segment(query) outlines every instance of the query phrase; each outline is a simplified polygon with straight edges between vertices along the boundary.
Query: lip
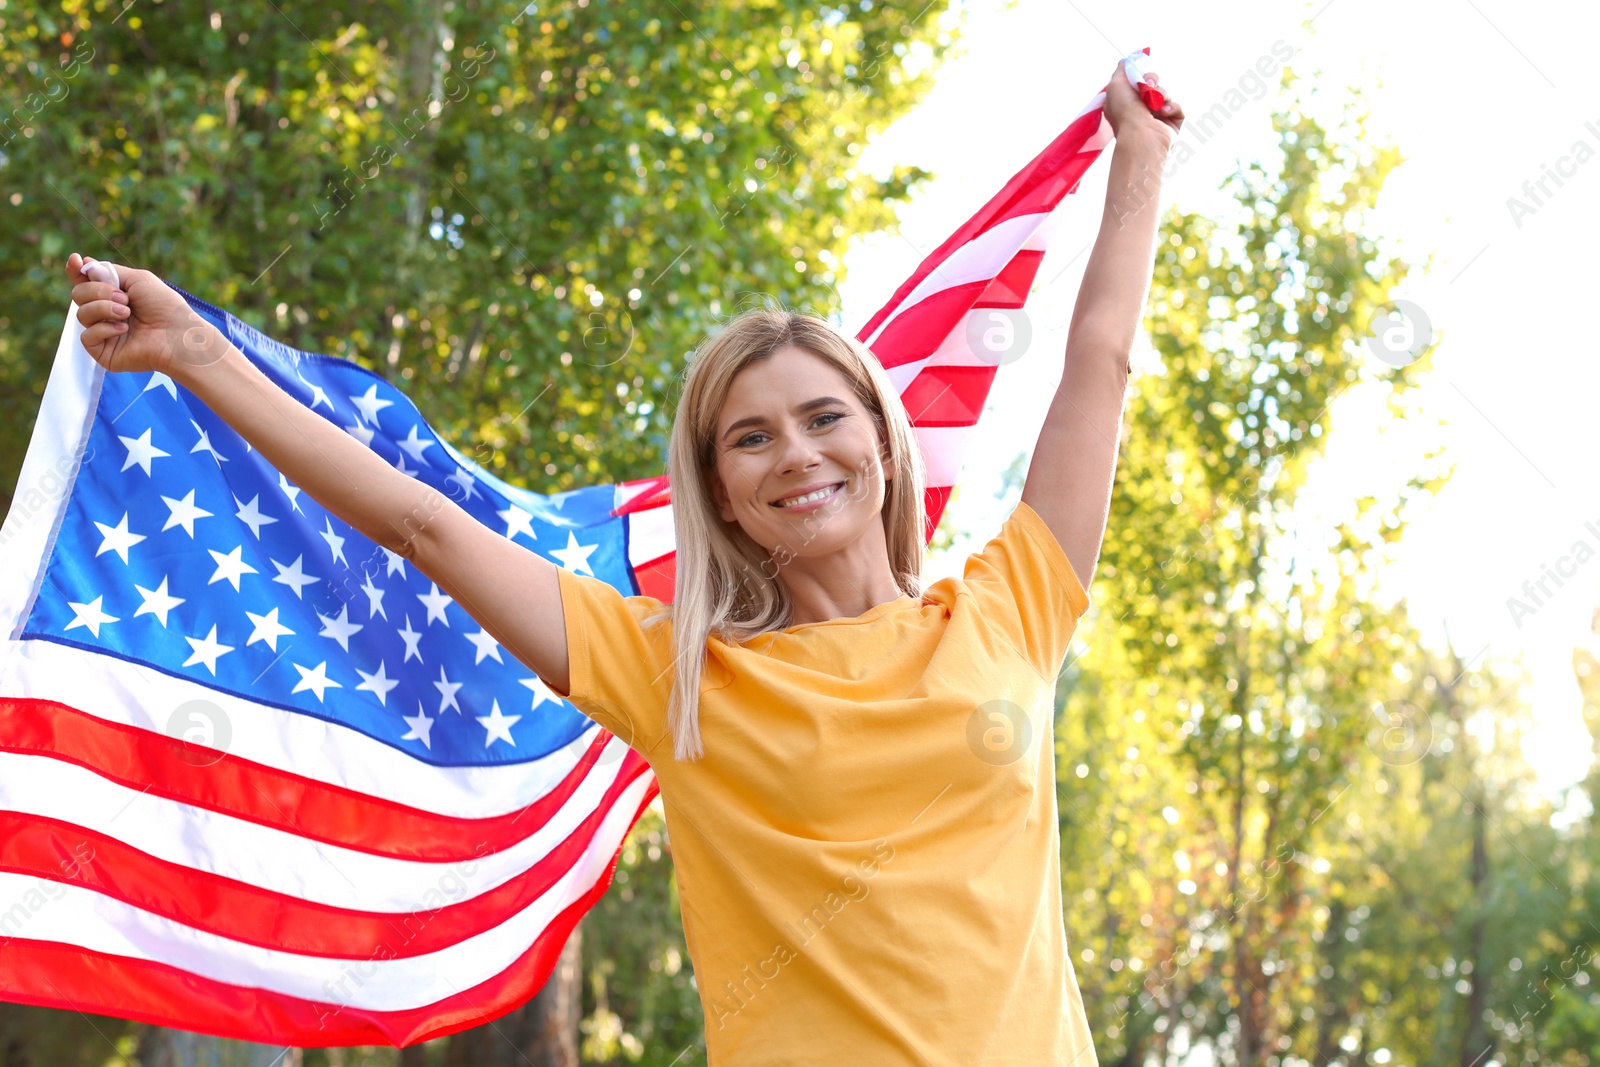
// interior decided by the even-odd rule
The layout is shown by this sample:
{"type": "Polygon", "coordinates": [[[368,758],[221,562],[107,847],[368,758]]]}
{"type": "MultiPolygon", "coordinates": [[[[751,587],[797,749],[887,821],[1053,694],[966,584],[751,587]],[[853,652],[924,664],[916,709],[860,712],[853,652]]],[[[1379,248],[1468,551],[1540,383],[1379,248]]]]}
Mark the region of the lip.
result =
{"type": "Polygon", "coordinates": [[[825,504],[832,500],[838,494],[805,504],[787,507],[780,506],[781,501],[805,495],[818,490],[836,486],[842,490],[848,481],[815,483],[787,494],[769,505],[779,510],[798,511],[808,510],[825,504]]]}

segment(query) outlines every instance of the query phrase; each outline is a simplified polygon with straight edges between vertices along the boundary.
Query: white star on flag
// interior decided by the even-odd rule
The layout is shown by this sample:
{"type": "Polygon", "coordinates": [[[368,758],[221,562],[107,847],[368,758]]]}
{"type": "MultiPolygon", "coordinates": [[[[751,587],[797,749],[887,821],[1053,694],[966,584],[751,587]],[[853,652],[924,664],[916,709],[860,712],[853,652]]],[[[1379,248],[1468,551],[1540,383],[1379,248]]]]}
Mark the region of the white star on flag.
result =
{"type": "Polygon", "coordinates": [[[290,502],[291,510],[299,513],[298,502],[298,496],[301,490],[288,481],[285,475],[280,472],[278,478],[280,487],[290,502]]]}
{"type": "Polygon", "coordinates": [[[146,613],[156,615],[162,627],[166,628],[168,612],[180,604],[186,602],[186,599],[172,596],[168,593],[168,578],[164,577],[157,590],[150,590],[136,584],[134,587],[143,599],[143,603],[135,612],[135,618],[146,613]]]}
{"type": "Polygon", "coordinates": [[[420,662],[424,661],[417,646],[422,636],[421,632],[412,630],[408,614],[405,618],[405,629],[395,631],[405,643],[405,652],[403,657],[402,664],[409,661],[414,655],[420,662]]]}
{"type": "Polygon", "coordinates": [[[460,707],[456,697],[456,693],[464,683],[453,683],[448,680],[444,669],[441,665],[440,680],[432,683],[441,693],[441,702],[438,714],[442,715],[447,707],[453,707],[460,713],[460,707]]]}
{"type": "Polygon", "coordinates": [[[217,628],[214,623],[205,639],[198,639],[186,636],[183,639],[188,642],[192,649],[191,656],[181,665],[186,667],[202,662],[215,677],[217,658],[234,650],[233,646],[221,645],[216,639],[217,628]]]}
{"type": "Polygon", "coordinates": [[[552,550],[550,554],[559,560],[564,568],[573,573],[594,575],[587,558],[599,548],[598,543],[590,545],[580,545],[577,541],[574,533],[569,530],[569,539],[566,548],[552,550]]]}
{"type": "Polygon", "coordinates": [[[415,462],[424,463],[423,454],[426,449],[434,446],[434,442],[421,440],[418,435],[418,427],[414,424],[410,429],[407,437],[397,442],[398,446],[408,454],[415,462]]]}
{"type": "Polygon", "coordinates": [[[296,374],[299,380],[311,390],[312,398],[311,403],[307,406],[313,409],[319,405],[327,405],[331,412],[337,412],[325,392],[319,385],[307,381],[297,370],[296,374]]]}
{"type": "Polygon", "coordinates": [[[537,711],[540,705],[547,701],[561,703],[563,698],[554,693],[540,677],[535,676],[531,678],[519,679],[519,683],[532,691],[533,695],[530,711],[537,711]]]}
{"type": "Polygon", "coordinates": [[[417,717],[402,716],[403,721],[410,727],[409,731],[400,740],[420,740],[431,751],[430,732],[435,720],[428,718],[424,710],[419,704],[417,717]]]}
{"type": "Polygon", "coordinates": [[[227,462],[227,458],[220,454],[210,441],[208,432],[201,428],[197,422],[191,419],[191,424],[200,436],[198,442],[190,449],[190,453],[205,452],[210,454],[217,463],[227,462]]]}
{"type": "Polygon", "coordinates": [[[342,564],[348,566],[343,553],[343,546],[345,542],[345,538],[335,533],[332,528],[330,519],[325,519],[325,530],[318,533],[329,545],[333,559],[342,564]]]}
{"type": "Polygon", "coordinates": [[[96,557],[108,551],[115,551],[125,564],[129,562],[128,549],[134,545],[145,540],[145,536],[131,533],[128,528],[128,513],[125,512],[118,524],[114,527],[95,521],[95,525],[105,537],[96,552],[96,557]]]}
{"type": "Polygon", "coordinates": [[[207,550],[217,564],[217,568],[207,583],[212,584],[221,580],[227,580],[236,592],[240,589],[239,580],[243,575],[258,573],[256,569],[242,560],[242,544],[226,555],[215,550],[207,550]]]}
{"type": "Polygon", "coordinates": [[[476,487],[476,479],[463,467],[458,466],[456,472],[448,477],[446,481],[459,486],[464,494],[463,501],[470,500],[481,494],[476,487]]]}
{"type": "Polygon", "coordinates": [[[254,628],[247,642],[247,647],[259,641],[265,641],[273,652],[277,652],[276,641],[279,636],[291,635],[295,632],[277,621],[279,608],[275,607],[263,616],[246,611],[246,615],[251,621],[254,628]]]}
{"type": "Polygon", "coordinates": [[[342,688],[341,684],[328,678],[325,672],[326,660],[310,670],[297,664],[291,664],[301,675],[301,679],[291,691],[291,695],[304,691],[313,691],[319,702],[323,703],[325,690],[329,688],[342,688]]]}
{"type": "Polygon", "coordinates": [[[318,635],[336,640],[344,651],[349,652],[348,640],[350,636],[363,629],[364,625],[348,622],[348,604],[341,606],[341,612],[336,619],[317,613],[324,625],[318,635]]]}
{"type": "Polygon", "coordinates": [[[260,535],[260,526],[276,523],[277,519],[264,514],[258,509],[259,493],[246,504],[240,501],[237,496],[233,497],[238,508],[235,516],[248,526],[259,541],[260,535]]]}
{"type": "Polygon", "coordinates": [[[302,571],[302,556],[297,556],[292,565],[286,566],[274,560],[269,560],[280,573],[271,581],[289,586],[293,591],[298,599],[303,599],[302,590],[304,586],[313,584],[320,580],[317,576],[307,575],[302,571]]]}
{"type": "Polygon", "coordinates": [[[261,515],[261,509],[256,505],[261,499],[261,493],[250,499],[250,504],[246,504],[235,496],[234,501],[239,506],[235,516],[241,522],[250,527],[250,533],[256,534],[256,541],[261,541],[261,526],[268,526],[279,521],[269,515],[261,515]]]}
{"type": "Polygon", "coordinates": [[[518,534],[526,534],[530,539],[537,540],[537,536],[531,525],[532,514],[516,505],[512,505],[506,509],[497,511],[498,516],[507,523],[506,537],[512,539],[518,534]]]}
{"type": "Polygon", "coordinates": [[[166,374],[159,372],[152,372],[146,384],[141,391],[141,394],[156,388],[164,388],[172,399],[176,400],[176,386],[174,381],[166,374]]]}
{"type": "Polygon", "coordinates": [[[212,517],[212,513],[194,505],[195,490],[191,489],[183,499],[179,500],[163,496],[162,500],[168,506],[170,514],[162,528],[162,532],[175,526],[181,526],[190,537],[194,537],[194,521],[200,518],[212,517]]]}
{"type": "Polygon", "coordinates": [[[169,457],[170,453],[160,450],[151,441],[152,429],[148,429],[138,438],[132,438],[119,435],[119,439],[129,451],[121,470],[126,471],[135,464],[139,465],[147,476],[151,474],[151,461],[156,458],[169,457]]]}
{"type": "Polygon", "coordinates": [[[485,745],[486,750],[497,740],[503,740],[514,747],[515,742],[509,730],[522,716],[507,716],[503,715],[496,699],[492,705],[492,713],[488,716],[475,716],[476,720],[487,730],[485,745]]]}
{"type": "Polygon", "coordinates": [[[431,590],[429,594],[417,594],[418,598],[427,608],[427,619],[425,625],[436,620],[444,623],[448,629],[449,623],[445,611],[446,607],[453,602],[452,598],[442,593],[436,583],[431,583],[431,590]]]}
{"type": "Polygon", "coordinates": [[[365,576],[364,582],[361,589],[368,599],[369,619],[375,615],[386,619],[386,613],[382,605],[382,600],[386,591],[378,588],[373,584],[371,574],[365,576]]]}
{"type": "Polygon", "coordinates": [[[93,636],[98,639],[100,625],[120,621],[117,617],[110,616],[102,611],[103,596],[98,596],[88,603],[69,602],[68,606],[73,610],[75,618],[64,626],[62,630],[67,631],[79,626],[87,627],[93,636]]]}
{"type": "Polygon", "coordinates": [[[386,675],[386,669],[384,664],[381,660],[378,669],[375,673],[364,672],[358,668],[354,668],[364,681],[355,688],[359,691],[371,691],[377,696],[381,704],[386,705],[386,694],[400,684],[398,679],[389,679],[386,675]]]}
{"type": "Polygon", "coordinates": [[[392,406],[393,401],[377,397],[377,386],[373,383],[365,393],[359,396],[355,395],[349,395],[349,399],[358,410],[363,420],[368,424],[374,426],[378,425],[378,412],[387,407],[392,406]]]}
{"type": "Polygon", "coordinates": [[[467,640],[473,644],[476,650],[475,665],[482,662],[485,657],[492,657],[496,662],[505,663],[500,655],[498,642],[485,631],[480,630],[479,632],[465,635],[467,640]]]}

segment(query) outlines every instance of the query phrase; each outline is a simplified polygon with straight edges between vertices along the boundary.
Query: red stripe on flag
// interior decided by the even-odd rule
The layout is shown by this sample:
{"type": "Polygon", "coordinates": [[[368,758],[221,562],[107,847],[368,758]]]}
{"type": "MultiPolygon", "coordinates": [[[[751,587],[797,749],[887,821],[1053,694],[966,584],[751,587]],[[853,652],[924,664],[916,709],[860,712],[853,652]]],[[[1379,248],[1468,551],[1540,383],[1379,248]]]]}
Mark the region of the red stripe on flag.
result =
{"type": "MultiPolygon", "coordinates": [[[[495,927],[537,899],[572,868],[625,788],[649,769],[643,759],[629,751],[629,762],[598,804],[562,843],[526,870],[486,893],[436,909],[394,913],[359,911],[304,900],[151,856],[111,837],[66,822],[0,811],[0,870],[82,886],[184,925],[244,943],[309,956],[364,959],[402,958],[433,952],[495,927]]],[[[440,882],[458,875],[453,863],[440,872],[440,882]]]]}
{"type": "Polygon", "coordinates": [[[1020,308],[1024,306],[1030,289],[1044,255],[1042,250],[1021,249],[996,277],[975,306],[999,308],[1020,308]]]}
{"type": "MultiPolygon", "coordinates": [[[[857,335],[865,342],[889,316],[900,310],[906,298],[957,249],[1000,222],[1018,215],[1051,211],[1062,198],[1075,189],[1083,174],[1099,155],[1101,149],[1084,150],[1082,144],[1097,131],[1102,120],[1102,110],[1097,108],[1081,115],[967,222],[941,244],[896,291],[893,297],[868,322],[857,335]]],[[[879,342],[871,346],[883,358],[879,342]]]]}
{"type": "MultiPolygon", "coordinates": [[[[405,1046],[458,1032],[502,1015],[528,1000],[546,982],[573,928],[611,884],[620,846],[593,887],[555,917],[518,961],[488,980],[439,1002],[406,1011],[382,1012],[350,1008],[211,980],[168,965],[93,952],[69,945],[16,938],[0,941],[0,999],[60,1009],[103,1014],[246,1041],[270,1040],[301,1047],[376,1044],[405,1046]]],[[[658,791],[652,783],[634,816],[634,821],[658,791]]],[[[359,983],[359,972],[352,967],[351,980],[359,983]]]]}
{"type": "Polygon", "coordinates": [[[997,369],[991,366],[950,366],[942,365],[925,368],[908,387],[903,395],[905,404],[916,426],[932,427],[969,426],[977,422],[997,369]]]}
{"type": "Polygon", "coordinates": [[[675,552],[634,568],[634,573],[642,595],[652,597],[664,603],[672,602],[675,592],[675,552]]]}
{"type": "Polygon", "coordinates": [[[953,286],[924,297],[915,306],[915,314],[902,315],[889,324],[873,347],[886,369],[921,360],[933,354],[955,330],[961,328],[964,318],[993,280],[981,279],[953,286]]]}
{"type": "Polygon", "coordinates": [[[492,852],[502,851],[531,835],[570,799],[599,758],[610,734],[602,731],[576,765],[550,793],[519,810],[487,819],[462,819],[413,808],[225,754],[207,766],[196,766],[196,755],[211,759],[212,751],[145,729],[106,721],[59,703],[29,698],[0,698],[0,750],[44,756],[75,764],[134,789],[358,851],[406,859],[443,862],[474,858],[481,842],[492,852]]]}

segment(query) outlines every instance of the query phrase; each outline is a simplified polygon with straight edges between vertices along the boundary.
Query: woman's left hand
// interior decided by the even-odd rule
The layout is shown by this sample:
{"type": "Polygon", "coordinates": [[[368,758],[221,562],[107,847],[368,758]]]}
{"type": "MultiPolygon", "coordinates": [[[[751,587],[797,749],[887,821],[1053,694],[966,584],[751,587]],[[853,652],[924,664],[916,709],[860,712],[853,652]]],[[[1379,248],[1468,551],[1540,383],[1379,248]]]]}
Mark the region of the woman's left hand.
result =
{"type": "MultiPolygon", "coordinates": [[[[1169,147],[1185,119],[1182,108],[1170,95],[1160,110],[1153,113],[1144,102],[1123,71],[1123,65],[1120,61],[1105,89],[1107,99],[1104,108],[1104,114],[1112,128],[1114,136],[1121,140],[1126,130],[1147,128],[1155,132],[1163,145],[1169,147]]],[[[1151,72],[1144,78],[1150,85],[1159,85],[1159,76],[1151,72]]]]}

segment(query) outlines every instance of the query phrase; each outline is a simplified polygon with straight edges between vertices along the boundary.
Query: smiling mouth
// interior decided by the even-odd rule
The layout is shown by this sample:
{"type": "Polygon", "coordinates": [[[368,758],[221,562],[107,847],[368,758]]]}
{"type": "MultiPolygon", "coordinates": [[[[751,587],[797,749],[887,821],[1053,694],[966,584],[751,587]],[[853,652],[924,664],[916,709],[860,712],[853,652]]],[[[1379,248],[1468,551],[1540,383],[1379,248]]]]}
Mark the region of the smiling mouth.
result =
{"type": "Polygon", "coordinates": [[[829,498],[842,489],[845,483],[841,482],[828,487],[814,491],[799,497],[791,498],[782,501],[774,502],[771,506],[778,508],[785,508],[795,505],[809,503],[829,498]]]}

